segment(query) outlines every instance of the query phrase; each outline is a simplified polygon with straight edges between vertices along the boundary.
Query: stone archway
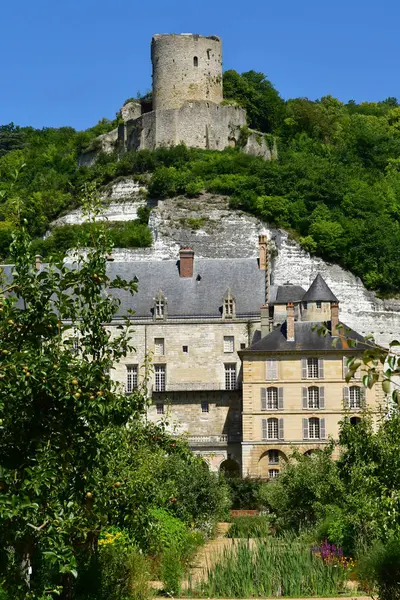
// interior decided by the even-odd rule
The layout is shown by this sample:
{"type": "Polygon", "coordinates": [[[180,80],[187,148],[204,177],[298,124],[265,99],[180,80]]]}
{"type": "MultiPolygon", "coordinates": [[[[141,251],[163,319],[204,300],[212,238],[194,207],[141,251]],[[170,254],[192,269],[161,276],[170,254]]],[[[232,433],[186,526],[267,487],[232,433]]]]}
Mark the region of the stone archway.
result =
{"type": "Polygon", "coordinates": [[[288,460],[287,456],[282,450],[275,448],[269,448],[263,451],[259,458],[258,463],[258,476],[263,479],[269,479],[276,476],[281,470],[288,460]]]}
{"type": "Polygon", "coordinates": [[[240,467],[238,462],[231,458],[228,458],[222,462],[219,469],[220,471],[229,476],[239,476],[240,474],[240,467]]]}

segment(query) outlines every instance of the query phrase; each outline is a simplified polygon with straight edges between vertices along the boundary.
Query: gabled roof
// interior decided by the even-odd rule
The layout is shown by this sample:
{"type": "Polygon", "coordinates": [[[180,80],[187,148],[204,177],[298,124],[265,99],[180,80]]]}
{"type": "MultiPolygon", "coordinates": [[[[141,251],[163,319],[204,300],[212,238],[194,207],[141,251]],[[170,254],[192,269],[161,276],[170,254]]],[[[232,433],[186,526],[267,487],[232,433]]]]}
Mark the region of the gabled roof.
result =
{"type": "Polygon", "coordinates": [[[322,276],[318,273],[316,277],[306,293],[305,294],[302,299],[303,302],[313,302],[317,301],[334,302],[338,302],[338,300],[333,293],[326,283],[322,276]]]}
{"type": "MultiPolygon", "coordinates": [[[[286,322],[279,327],[242,352],[271,352],[304,351],[339,351],[364,350],[371,347],[366,344],[362,336],[341,322],[342,327],[340,335],[335,338],[331,335],[323,335],[318,333],[318,328],[323,325],[322,323],[304,322],[297,322],[294,323],[295,329],[295,342],[287,341],[287,326],[286,322]],[[348,340],[356,340],[358,345],[354,348],[350,346],[348,340]],[[333,339],[338,339],[334,347],[333,343],[333,339]]],[[[329,330],[331,325],[329,321],[327,325],[329,330]]]]}

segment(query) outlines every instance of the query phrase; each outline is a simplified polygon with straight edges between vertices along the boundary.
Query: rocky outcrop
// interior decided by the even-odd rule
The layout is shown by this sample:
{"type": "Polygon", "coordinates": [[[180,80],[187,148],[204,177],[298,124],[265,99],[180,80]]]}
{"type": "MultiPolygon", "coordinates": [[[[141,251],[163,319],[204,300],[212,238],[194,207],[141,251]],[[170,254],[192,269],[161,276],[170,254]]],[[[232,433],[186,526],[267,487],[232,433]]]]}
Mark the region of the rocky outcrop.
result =
{"type": "MultiPolygon", "coordinates": [[[[228,198],[204,193],[200,198],[189,199],[183,196],[153,203],[147,199],[148,205],[156,204],[151,213],[149,223],[153,236],[153,247],[143,249],[113,249],[113,259],[119,261],[134,261],[149,258],[160,260],[177,257],[180,246],[190,246],[195,250],[195,256],[229,258],[258,256],[258,234],[265,233],[276,249],[272,262],[272,283],[277,285],[289,282],[307,289],[319,271],[340,301],[342,321],[362,334],[372,333],[378,342],[385,345],[400,334],[400,300],[381,300],[365,288],[360,279],[337,265],[328,263],[306,252],[282,230],[269,227],[254,217],[242,212],[230,209],[228,198]]],[[[147,203],[134,181],[127,178],[114,184],[103,194],[109,203],[105,215],[112,220],[128,220],[136,216],[137,207],[147,203]]],[[[73,215],[63,217],[65,223],[67,219],[78,219],[78,214],[75,210],[73,215]]]]}

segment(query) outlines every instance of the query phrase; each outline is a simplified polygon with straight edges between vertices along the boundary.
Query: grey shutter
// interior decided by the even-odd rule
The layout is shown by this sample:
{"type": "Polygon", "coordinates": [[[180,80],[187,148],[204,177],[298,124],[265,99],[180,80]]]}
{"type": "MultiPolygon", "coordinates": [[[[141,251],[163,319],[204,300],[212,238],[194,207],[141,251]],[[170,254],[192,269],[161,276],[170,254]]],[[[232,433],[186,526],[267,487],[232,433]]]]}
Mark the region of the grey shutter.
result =
{"type": "Polygon", "coordinates": [[[325,389],[324,387],[320,387],[319,390],[319,408],[321,409],[325,409],[325,389]]]}
{"type": "Polygon", "coordinates": [[[306,418],[304,418],[303,421],[303,439],[308,439],[309,435],[308,419],[306,418]]]}
{"type": "Polygon", "coordinates": [[[265,440],[267,439],[267,419],[262,419],[262,439],[265,440]]]}
{"type": "Polygon", "coordinates": [[[345,410],[349,409],[350,405],[349,391],[349,387],[347,386],[346,385],[343,389],[344,408],[345,410]]]}
{"type": "Polygon", "coordinates": [[[360,405],[363,410],[366,406],[366,391],[365,387],[361,387],[360,390],[360,405]]]}
{"type": "Polygon", "coordinates": [[[266,362],[266,381],[271,380],[271,362],[272,361],[268,360],[266,362]]]}
{"type": "Polygon", "coordinates": [[[303,409],[307,409],[308,407],[308,388],[304,387],[302,389],[302,405],[303,409]]]}
{"type": "Polygon", "coordinates": [[[271,362],[271,379],[275,380],[278,379],[277,368],[277,361],[276,359],[272,359],[271,362]]]}
{"type": "Polygon", "coordinates": [[[306,358],[302,358],[301,360],[302,376],[303,379],[307,379],[307,360],[306,358]]]}
{"type": "Polygon", "coordinates": [[[266,388],[261,388],[261,410],[267,410],[267,399],[266,388]]]}
{"type": "Polygon", "coordinates": [[[280,440],[283,440],[284,438],[284,420],[285,419],[281,418],[279,420],[279,431],[278,436],[280,440]]]}
{"type": "Polygon", "coordinates": [[[326,439],[325,422],[325,418],[321,418],[323,419],[320,419],[320,439],[326,439]]]}
{"type": "Polygon", "coordinates": [[[348,372],[347,359],[348,361],[347,357],[344,356],[343,359],[343,379],[345,379],[348,372]]]}
{"type": "Polygon", "coordinates": [[[284,406],[284,392],[283,387],[279,387],[281,388],[278,388],[278,408],[279,410],[283,410],[284,406]]]}
{"type": "Polygon", "coordinates": [[[318,359],[318,377],[322,379],[324,378],[324,359],[320,358],[322,359],[318,359]]]}

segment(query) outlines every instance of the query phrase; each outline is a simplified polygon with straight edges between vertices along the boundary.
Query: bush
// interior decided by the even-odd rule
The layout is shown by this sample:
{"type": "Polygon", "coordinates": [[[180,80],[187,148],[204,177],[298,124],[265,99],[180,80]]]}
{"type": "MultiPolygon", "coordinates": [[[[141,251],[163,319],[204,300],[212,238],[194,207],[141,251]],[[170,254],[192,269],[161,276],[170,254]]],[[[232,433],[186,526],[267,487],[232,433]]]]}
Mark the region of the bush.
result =
{"type": "Polygon", "coordinates": [[[262,502],[260,498],[260,490],[265,483],[260,479],[255,479],[247,477],[244,478],[235,476],[226,476],[226,482],[229,488],[233,510],[257,510],[262,508],[262,502]]]}
{"type": "Polygon", "coordinates": [[[390,539],[386,544],[378,543],[359,559],[358,574],[358,578],[361,582],[365,582],[371,586],[376,587],[380,600],[400,600],[400,538],[390,539]]]}
{"type": "Polygon", "coordinates": [[[173,545],[170,548],[166,549],[162,557],[161,564],[161,577],[163,584],[164,591],[168,596],[179,595],[181,590],[181,582],[184,574],[184,570],[179,553],[173,545]]]}
{"type": "Polygon", "coordinates": [[[149,583],[150,577],[149,565],[146,558],[130,538],[127,533],[114,528],[102,534],[99,543],[97,562],[84,574],[89,580],[80,582],[81,588],[85,587],[87,591],[80,594],[82,600],[87,594],[95,600],[148,600],[152,595],[149,583]],[[94,597],[91,593],[97,588],[94,597]]]}

